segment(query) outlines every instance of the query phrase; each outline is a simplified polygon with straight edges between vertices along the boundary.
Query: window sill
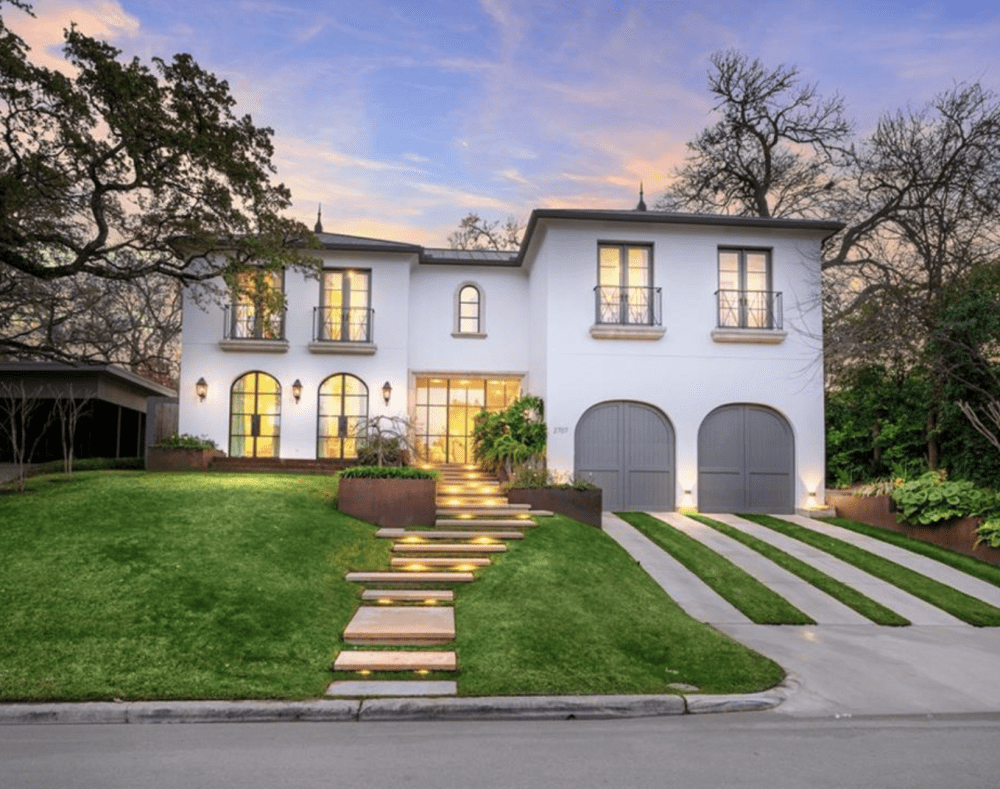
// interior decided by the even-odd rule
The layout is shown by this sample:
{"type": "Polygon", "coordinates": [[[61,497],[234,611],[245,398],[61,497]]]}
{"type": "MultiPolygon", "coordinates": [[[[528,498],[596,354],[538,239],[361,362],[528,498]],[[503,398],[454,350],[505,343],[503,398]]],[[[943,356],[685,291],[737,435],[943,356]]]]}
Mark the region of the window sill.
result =
{"type": "Polygon", "coordinates": [[[454,338],[467,339],[487,339],[487,334],[483,332],[452,332],[451,336],[454,338]]]}
{"type": "Polygon", "coordinates": [[[281,353],[286,353],[289,349],[289,342],[286,340],[268,339],[249,339],[230,339],[220,341],[220,348],[225,351],[248,352],[281,353]]]}
{"type": "Polygon", "coordinates": [[[311,353],[320,354],[368,355],[374,355],[377,351],[377,347],[374,343],[360,342],[322,341],[313,341],[308,344],[308,349],[311,353]]]}
{"type": "Polygon", "coordinates": [[[595,324],[590,327],[590,336],[596,339],[615,340],[634,340],[657,341],[666,335],[666,328],[661,326],[606,324],[595,324]]]}
{"type": "Polygon", "coordinates": [[[746,328],[715,328],[711,333],[712,341],[724,343],[778,344],[783,342],[787,336],[787,332],[782,330],[746,328]]]}

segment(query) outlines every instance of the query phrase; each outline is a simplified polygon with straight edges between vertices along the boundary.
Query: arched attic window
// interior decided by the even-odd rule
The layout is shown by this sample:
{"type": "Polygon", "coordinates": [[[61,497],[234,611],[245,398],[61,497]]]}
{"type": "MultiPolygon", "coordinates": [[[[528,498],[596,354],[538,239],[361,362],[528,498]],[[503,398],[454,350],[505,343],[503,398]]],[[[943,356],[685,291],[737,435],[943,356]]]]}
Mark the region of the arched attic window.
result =
{"type": "Polygon", "coordinates": [[[474,283],[466,282],[458,287],[455,298],[455,328],[453,332],[453,337],[482,338],[486,337],[484,316],[485,308],[483,292],[479,286],[474,283]]]}

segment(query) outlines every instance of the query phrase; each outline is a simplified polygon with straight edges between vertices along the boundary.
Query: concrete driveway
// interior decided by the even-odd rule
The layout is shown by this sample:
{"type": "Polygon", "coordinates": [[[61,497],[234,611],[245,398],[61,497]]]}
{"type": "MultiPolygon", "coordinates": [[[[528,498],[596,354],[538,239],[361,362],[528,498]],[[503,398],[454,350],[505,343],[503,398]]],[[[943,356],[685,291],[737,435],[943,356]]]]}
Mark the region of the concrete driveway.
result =
{"type": "MultiPolygon", "coordinates": [[[[1000,712],[1000,684],[995,680],[1000,653],[1000,628],[976,628],[961,622],[910,595],[799,543],[765,529],[753,535],[765,538],[906,616],[915,623],[906,627],[886,627],[850,619],[840,609],[844,607],[803,582],[785,578],[772,563],[756,554],[748,556],[738,543],[677,513],[651,513],[718,550],[814,618],[817,626],[766,626],[753,624],[694,575],[631,526],[609,512],[604,514],[604,527],[688,613],[781,664],[800,687],[775,711],[780,714],[807,717],[1000,712]]],[[[1000,607],[1000,590],[941,564],[887,544],[821,522],[790,516],[781,516],[837,536],[1000,607]]],[[[753,525],[732,516],[709,516],[752,531],[753,525]]]]}

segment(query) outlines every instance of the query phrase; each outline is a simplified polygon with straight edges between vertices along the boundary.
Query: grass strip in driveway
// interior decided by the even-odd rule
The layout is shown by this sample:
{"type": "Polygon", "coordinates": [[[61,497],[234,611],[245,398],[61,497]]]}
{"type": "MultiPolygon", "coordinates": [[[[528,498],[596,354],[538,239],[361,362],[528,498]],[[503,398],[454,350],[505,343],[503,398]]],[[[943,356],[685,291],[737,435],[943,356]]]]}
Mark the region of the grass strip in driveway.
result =
{"type": "Polygon", "coordinates": [[[456,623],[460,695],[637,694],[678,692],[669,687],[671,683],[691,684],[708,693],[740,693],[766,689],[780,682],[785,673],[777,664],[687,615],[635,561],[603,531],[558,515],[540,520],[524,540],[512,541],[506,553],[494,555],[494,565],[477,573],[477,580],[456,590],[456,623]]]}
{"type": "Polygon", "coordinates": [[[647,513],[615,513],[641,532],[697,576],[756,624],[777,624],[799,625],[814,624],[816,622],[768,587],[716,552],[666,523],[647,513]]]}
{"type": "Polygon", "coordinates": [[[692,518],[708,526],[756,551],[766,558],[852,609],[876,624],[887,626],[905,626],[911,624],[909,620],[858,591],[807,563],[768,543],[727,524],[699,515],[688,515],[692,518]]]}
{"type": "Polygon", "coordinates": [[[1000,609],[914,571],[901,565],[828,535],[771,516],[746,514],[740,516],[817,548],[903,590],[969,624],[976,626],[1000,626],[1000,609]]]}
{"type": "Polygon", "coordinates": [[[1000,567],[981,560],[901,533],[843,518],[819,518],[821,521],[859,533],[905,549],[947,565],[985,582],[1000,587],[1000,567]]]}

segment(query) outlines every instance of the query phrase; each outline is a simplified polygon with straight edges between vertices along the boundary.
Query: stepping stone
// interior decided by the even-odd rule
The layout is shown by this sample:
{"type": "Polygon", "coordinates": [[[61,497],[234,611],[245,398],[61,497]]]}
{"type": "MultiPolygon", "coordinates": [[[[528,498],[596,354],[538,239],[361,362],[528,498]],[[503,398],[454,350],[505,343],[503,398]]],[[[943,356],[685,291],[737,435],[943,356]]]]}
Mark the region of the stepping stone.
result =
{"type": "Polygon", "coordinates": [[[407,531],[403,529],[395,529],[383,528],[376,532],[376,537],[399,540],[411,537],[421,540],[465,540],[486,538],[498,540],[509,540],[524,539],[524,533],[520,531],[483,531],[477,530],[451,531],[439,529],[416,531],[407,531]]]}
{"type": "Polygon", "coordinates": [[[399,557],[390,559],[390,568],[410,568],[419,573],[429,568],[442,567],[453,567],[463,566],[462,572],[468,571],[476,567],[490,566],[491,562],[489,558],[467,557],[399,557]]]}
{"type": "Polygon", "coordinates": [[[438,544],[420,543],[397,543],[392,546],[392,552],[409,553],[427,553],[442,552],[465,553],[483,553],[504,552],[508,549],[506,545],[495,543],[442,543],[438,544]]]}
{"type": "Polygon", "coordinates": [[[519,512],[531,510],[531,504],[511,503],[504,503],[506,504],[492,505],[485,507],[468,507],[460,505],[451,505],[441,506],[437,509],[439,515],[467,512],[496,512],[502,514],[506,514],[512,512],[519,512]]]}
{"type": "Polygon", "coordinates": [[[470,529],[495,528],[508,529],[515,528],[519,529],[533,527],[537,525],[531,518],[526,516],[513,519],[439,519],[435,520],[435,528],[470,529]]]}
{"type": "Polygon", "coordinates": [[[334,671],[455,671],[457,667],[456,655],[455,651],[390,651],[358,650],[356,651],[341,651],[334,663],[334,671]]]}
{"type": "Polygon", "coordinates": [[[418,607],[360,606],[342,635],[345,643],[363,645],[433,645],[451,642],[455,637],[455,624],[454,609],[450,607],[418,607]]]}
{"type": "Polygon", "coordinates": [[[377,681],[347,680],[333,682],[328,688],[326,694],[332,696],[444,696],[457,694],[457,683],[453,681],[377,681]]]}
{"type": "Polygon", "coordinates": [[[397,590],[364,590],[362,594],[362,600],[368,601],[411,602],[421,602],[428,603],[449,602],[454,600],[454,592],[450,590],[395,589],[397,590]]]}
{"type": "Polygon", "coordinates": [[[345,574],[345,580],[360,583],[385,583],[389,584],[406,583],[461,583],[472,582],[476,577],[470,572],[401,572],[373,571],[371,572],[353,572],[345,574]]]}

